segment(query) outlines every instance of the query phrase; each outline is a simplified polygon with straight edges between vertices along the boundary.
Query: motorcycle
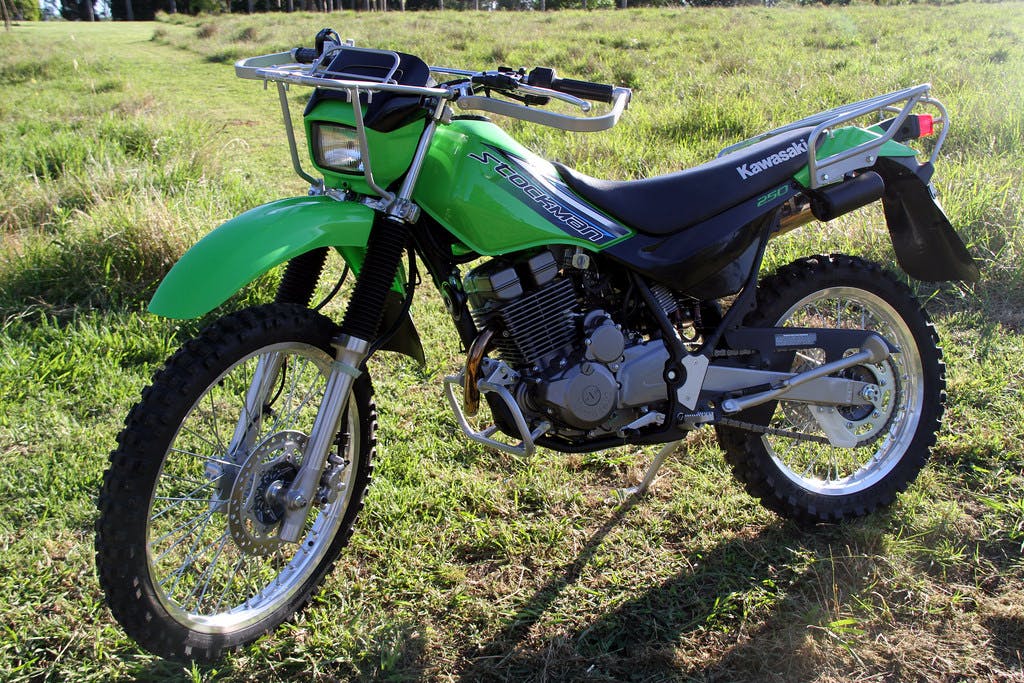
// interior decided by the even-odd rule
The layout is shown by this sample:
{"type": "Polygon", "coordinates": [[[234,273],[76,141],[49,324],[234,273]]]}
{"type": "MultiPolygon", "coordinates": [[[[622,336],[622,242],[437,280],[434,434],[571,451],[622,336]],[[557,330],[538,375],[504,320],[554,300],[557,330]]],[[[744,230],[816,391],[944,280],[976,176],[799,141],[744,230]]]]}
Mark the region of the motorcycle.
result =
{"type": "Polygon", "coordinates": [[[411,54],[356,47],[325,28],[311,47],[240,60],[236,75],[277,85],[294,170],[312,186],[308,194],[261,205],[223,224],[188,250],[162,281],[149,306],[152,313],[176,319],[203,316],[269,269],[286,264],[274,302],[223,316],[173,354],[129,413],[102,483],[96,539],[98,573],[109,607],[126,632],[146,649],[163,657],[212,660],[269,632],[308,603],[352,535],[371,476],[377,417],[367,360],[382,349],[425,359],[410,310],[421,266],[440,293],[465,352],[465,363],[442,383],[455,420],[467,439],[524,458],[540,447],[559,453],[583,453],[633,444],[663,445],[635,492],[646,490],[665,458],[691,430],[712,426],[736,478],[770,510],[807,525],[862,516],[891,503],[925,465],[943,416],[944,368],[936,330],[908,287],[883,267],[850,255],[813,255],[759,277],[767,243],[814,219],[824,222],[881,200],[897,261],[908,276],[924,281],[976,280],[979,270],[933,196],[931,177],[950,122],[945,109],[924,84],[822,112],[731,146],[708,164],[635,182],[597,180],[530,152],[479,112],[494,114],[567,131],[596,132],[615,126],[631,100],[628,88],[558,77],[553,68],[469,70],[430,66],[411,54]],[[332,248],[356,278],[340,325],[310,304],[332,248]],[[302,121],[315,176],[302,167],[287,97],[288,85],[313,88],[302,121]],[[924,161],[909,142],[936,136],[924,161]]]}

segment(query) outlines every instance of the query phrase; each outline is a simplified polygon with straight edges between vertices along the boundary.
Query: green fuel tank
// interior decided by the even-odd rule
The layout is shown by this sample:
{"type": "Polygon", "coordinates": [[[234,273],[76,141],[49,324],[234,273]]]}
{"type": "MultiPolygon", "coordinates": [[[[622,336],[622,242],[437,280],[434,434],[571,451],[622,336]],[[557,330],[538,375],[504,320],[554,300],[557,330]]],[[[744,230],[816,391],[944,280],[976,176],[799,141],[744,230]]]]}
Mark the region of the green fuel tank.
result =
{"type": "Polygon", "coordinates": [[[628,239],[634,232],[598,211],[574,194],[560,179],[553,165],[525,148],[494,124],[482,119],[455,119],[450,125],[438,126],[413,196],[415,202],[471,250],[482,255],[496,255],[543,245],[561,244],[581,247],[590,251],[598,251],[628,239]]]}

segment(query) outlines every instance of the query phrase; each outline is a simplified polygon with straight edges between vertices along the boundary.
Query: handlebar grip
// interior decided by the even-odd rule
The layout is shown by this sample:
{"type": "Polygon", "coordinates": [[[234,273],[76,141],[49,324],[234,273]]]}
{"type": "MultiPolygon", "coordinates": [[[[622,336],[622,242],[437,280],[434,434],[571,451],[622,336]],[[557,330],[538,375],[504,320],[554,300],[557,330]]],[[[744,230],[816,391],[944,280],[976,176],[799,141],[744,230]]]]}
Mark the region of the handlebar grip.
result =
{"type": "Polygon", "coordinates": [[[297,63],[309,64],[314,63],[318,56],[317,49],[298,47],[293,49],[293,55],[297,63]]]}
{"type": "Polygon", "coordinates": [[[552,80],[551,88],[555,90],[587,100],[598,101],[608,103],[612,103],[614,100],[613,86],[605,84],[561,78],[556,78],[552,80]]]}

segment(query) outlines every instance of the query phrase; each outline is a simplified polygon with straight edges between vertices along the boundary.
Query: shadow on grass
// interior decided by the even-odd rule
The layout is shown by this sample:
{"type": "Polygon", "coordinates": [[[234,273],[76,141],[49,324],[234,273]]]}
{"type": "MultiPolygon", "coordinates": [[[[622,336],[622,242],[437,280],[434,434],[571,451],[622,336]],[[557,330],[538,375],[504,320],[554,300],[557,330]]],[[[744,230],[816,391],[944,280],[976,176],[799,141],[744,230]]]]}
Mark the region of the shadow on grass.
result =
{"type": "Polygon", "coordinates": [[[982,331],[983,338],[989,338],[1000,324],[1003,329],[999,333],[1024,331],[1024,283],[1018,274],[1011,272],[986,272],[979,282],[972,284],[969,290],[961,289],[959,285],[943,285],[939,292],[929,300],[930,288],[934,287],[934,283],[922,283],[915,286],[915,290],[921,301],[928,300],[928,306],[933,316],[961,314],[975,318],[982,331]]]}
{"type": "Polygon", "coordinates": [[[831,608],[864,589],[863,557],[848,552],[846,546],[876,545],[884,527],[872,522],[853,522],[808,533],[781,521],[748,535],[731,538],[706,551],[692,553],[690,568],[645,591],[571,635],[560,635],[543,643],[527,642],[531,628],[542,620],[564,590],[577,582],[605,539],[639,501],[632,497],[593,535],[575,561],[561,569],[523,604],[503,629],[482,646],[465,651],[459,681],[502,680],[673,680],[680,677],[701,680],[763,680],[796,674],[804,663],[793,659],[793,648],[807,637],[809,629],[825,630],[835,616],[831,608]],[[676,655],[681,640],[708,641],[717,639],[715,651],[723,653],[715,663],[697,662],[688,672],[676,655]],[[833,547],[843,548],[848,557],[833,558],[833,547]]]}

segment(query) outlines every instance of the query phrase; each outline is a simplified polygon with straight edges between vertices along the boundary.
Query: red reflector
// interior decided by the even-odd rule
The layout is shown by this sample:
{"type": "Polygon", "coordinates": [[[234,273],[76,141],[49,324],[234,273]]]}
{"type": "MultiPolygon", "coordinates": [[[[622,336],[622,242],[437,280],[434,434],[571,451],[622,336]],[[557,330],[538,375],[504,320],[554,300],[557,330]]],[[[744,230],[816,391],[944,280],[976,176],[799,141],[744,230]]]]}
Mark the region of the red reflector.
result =
{"type": "Polygon", "coordinates": [[[919,136],[924,137],[932,135],[934,132],[934,127],[933,116],[929,114],[919,114],[917,116],[919,127],[919,136]]]}

